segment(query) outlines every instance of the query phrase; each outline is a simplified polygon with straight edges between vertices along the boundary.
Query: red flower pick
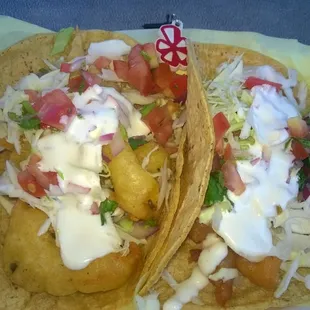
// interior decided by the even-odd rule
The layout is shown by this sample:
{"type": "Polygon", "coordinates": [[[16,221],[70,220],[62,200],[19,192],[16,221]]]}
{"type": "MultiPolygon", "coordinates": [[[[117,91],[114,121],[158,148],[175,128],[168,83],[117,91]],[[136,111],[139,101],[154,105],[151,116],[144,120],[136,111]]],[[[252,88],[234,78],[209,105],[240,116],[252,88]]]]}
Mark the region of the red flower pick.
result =
{"type": "Polygon", "coordinates": [[[160,38],[156,40],[155,46],[158,53],[162,62],[168,63],[172,69],[177,70],[180,66],[185,67],[187,66],[187,57],[186,38],[182,36],[180,28],[172,24],[170,25],[165,25],[161,26],[159,31],[160,35],[160,38]]]}

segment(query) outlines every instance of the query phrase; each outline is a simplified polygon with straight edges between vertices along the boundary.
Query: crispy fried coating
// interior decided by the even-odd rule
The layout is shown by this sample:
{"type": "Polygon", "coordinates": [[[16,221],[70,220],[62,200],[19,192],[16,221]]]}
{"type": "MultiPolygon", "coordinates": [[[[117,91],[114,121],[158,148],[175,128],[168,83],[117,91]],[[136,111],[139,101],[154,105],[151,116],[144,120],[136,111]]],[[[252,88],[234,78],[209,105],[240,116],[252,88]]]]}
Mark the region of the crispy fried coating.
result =
{"type": "Polygon", "coordinates": [[[122,257],[122,253],[113,253],[101,258],[97,259],[81,270],[70,270],[64,266],[60,254],[60,250],[56,245],[53,233],[49,232],[39,237],[37,235],[39,229],[46,219],[46,215],[40,210],[32,208],[23,202],[19,201],[14,208],[12,214],[9,228],[5,239],[3,251],[4,270],[11,280],[16,284],[31,292],[47,292],[52,295],[61,296],[68,295],[77,292],[91,293],[102,291],[107,291],[121,287],[124,284],[135,274],[141,262],[142,252],[139,246],[133,243],[130,244],[130,251],[128,255],[122,257]]]}

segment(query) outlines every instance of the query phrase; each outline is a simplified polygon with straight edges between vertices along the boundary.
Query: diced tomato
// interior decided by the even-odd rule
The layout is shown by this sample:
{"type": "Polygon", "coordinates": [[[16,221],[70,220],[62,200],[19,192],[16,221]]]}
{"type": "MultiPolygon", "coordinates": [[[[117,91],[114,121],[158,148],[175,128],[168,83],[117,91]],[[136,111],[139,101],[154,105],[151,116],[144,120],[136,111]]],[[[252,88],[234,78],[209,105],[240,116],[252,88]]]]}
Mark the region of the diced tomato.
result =
{"type": "Polygon", "coordinates": [[[232,147],[231,147],[230,143],[227,143],[225,147],[224,154],[223,156],[225,161],[233,159],[232,147]]]}
{"type": "Polygon", "coordinates": [[[247,78],[244,84],[244,86],[248,89],[252,89],[254,86],[269,85],[274,87],[278,90],[276,91],[280,91],[280,90],[282,86],[281,84],[265,80],[251,76],[247,78]]]}
{"type": "Polygon", "coordinates": [[[48,93],[39,99],[40,103],[40,108],[38,112],[38,116],[43,123],[52,127],[62,130],[64,130],[69,123],[76,114],[76,108],[68,97],[63,91],[57,89],[48,93]],[[67,119],[61,119],[66,115],[67,119]]]}
{"type": "Polygon", "coordinates": [[[41,122],[40,125],[40,129],[44,129],[43,130],[51,128],[50,127],[50,126],[45,124],[41,122]]]}
{"type": "Polygon", "coordinates": [[[129,68],[128,67],[128,63],[124,61],[120,60],[114,60],[113,62],[114,70],[116,74],[118,77],[119,78],[125,81],[129,80],[128,79],[129,68]]]}
{"type": "Polygon", "coordinates": [[[219,155],[217,154],[219,153],[215,153],[213,158],[212,171],[213,172],[220,171],[221,167],[221,159],[219,155]]]}
{"type": "Polygon", "coordinates": [[[106,57],[102,56],[98,57],[95,61],[94,64],[98,70],[100,70],[106,68],[110,65],[111,61],[111,60],[106,57]]]}
{"type": "Polygon", "coordinates": [[[27,96],[28,94],[29,100],[29,102],[32,103],[36,102],[40,97],[40,95],[37,91],[29,89],[25,89],[27,90],[24,90],[24,92],[27,96]]]}
{"type": "Polygon", "coordinates": [[[218,155],[223,156],[224,154],[224,140],[222,137],[216,144],[215,149],[218,155]]]}
{"type": "Polygon", "coordinates": [[[154,135],[155,138],[158,143],[159,144],[164,146],[172,135],[173,134],[173,130],[172,127],[173,121],[172,120],[168,120],[166,119],[162,124],[160,128],[154,135]]]}
{"type": "Polygon", "coordinates": [[[69,73],[70,73],[71,69],[71,64],[69,63],[61,63],[60,68],[60,72],[69,73]]]}
{"type": "Polygon", "coordinates": [[[172,81],[169,86],[173,94],[174,94],[175,98],[183,98],[186,96],[187,92],[187,75],[180,75],[174,74],[174,77],[172,81]]]}
{"type": "Polygon", "coordinates": [[[88,87],[88,86],[85,82],[80,72],[73,72],[75,73],[71,73],[69,78],[69,82],[68,84],[70,92],[76,92],[80,91],[84,92],[88,87]]]}
{"type": "Polygon", "coordinates": [[[306,185],[303,190],[301,194],[302,194],[302,197],[303,201],[307,200],[310,195],[310,190],[308,186],[306,185]]]}
{"type": "Polygon", "coordinates": [[[296,159],[298,160],[302,160],[306,159],[309,155],[305,148],[303,146],[299,141],[295,140],[293,140],[292,143],[292,152],[296,159]]]}
{"type": "Polygon", "coordinates": [[[24,191],[28,193],[33,196],[38,198],[46,196],[44,189],[36,180],[26,169],[25,171],[23,171],[19,172],[17,176],[18,182],[24,191]]]}
{"type": "Polygon", "coordinates": [[[154,108],[151,112],[144,117],[143,120],[150,129],[154,134],[155,138],[160,145],[165,145],[166,143],[172,135],[173,132],[172,125],[173,122],[166,105],[165,106],[159,107],[154,108]]]}
{"type": "Polygon", "coordinates": [[[218,112],[213,118],[213,122],[215,133],[216,143],[221,139],[222,139],[227,131],[230,127],[230,125],[227,119],[223,113],[222,112],[218,112]]]}
{"type": "Polygon", "coordinates": [[[152,69],[158,67],[159,64],[155,47],[155,44],[153,43],[147,43],[143,45],[143,49],[147,54],[150,58],[149,62],[152,69]]]}
{"type": "Polygon", "coordinates": [[[58,185],[57,173],[51,171],[47,172],[43,172],[39,169],[38,164],[40,162],[41,158],[38,154],[33,154],[30,158],[26,170],[36,179],[37,183],[45,189],[48,190],[50,185],[58,185]]]}
{"type": "Polygon", "coordinates": [[[289,118],[287,122],[288,124],[288,129],[291,136],[297,138],[303,138],[307,136],[309,132],[309,130],[306,122],[299,117],[291,117],[293,118],[289,118]]]}
{"type": "Polygon", "coordinates": [[[221,169],[223,173],[224,179],[224,186],[233,192],[237,195],[241,195],[245,190],[245,185],[242,180],[237,170],[236,165],[233,161],[230,160],[225,162],[221,169]]]}
{"type": "Polygon", "coordinates": [[[138,44],[133,47],[128,56],[128,62],[129,66],[128,79],[129,84],[139,90],[142,95],[147,96],[152,93],[154,87],[154,83],[152,79],[152,73],[151,75],[150,65],[144,58],[141,53],[142,49],[143,51],[142,45],[138,44]]]}
{"type": "Polygon", "coordinates": [[[158,67],[152,71],[153,78],[156,85],[158,85],[161,89],[165,89],[167,88],[171,91],[169,87],[173,80],[174,76],[170,69],[170,67],[168,64],[164,63],[160,63],[158,67]]]}

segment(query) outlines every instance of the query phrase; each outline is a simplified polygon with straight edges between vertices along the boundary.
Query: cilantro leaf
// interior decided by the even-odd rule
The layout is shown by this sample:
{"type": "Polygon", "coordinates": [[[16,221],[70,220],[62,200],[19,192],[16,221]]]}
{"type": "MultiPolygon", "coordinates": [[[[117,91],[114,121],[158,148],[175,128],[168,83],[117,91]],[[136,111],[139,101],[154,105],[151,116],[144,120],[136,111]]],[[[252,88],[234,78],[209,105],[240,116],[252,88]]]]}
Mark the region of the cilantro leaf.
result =
{"type": "Polygon", "coordinates": [[[299,170],[297,175],[298,177],[299,191],[301,191],[303,190],[305,186],[308,181],[308,177],[306,172],[304,168],[305,167],[310,167],[310,157],[309,157],[303,160],[303,167],[299,170]]]}
{"type": "Polygon", "coordinates": [[[39,118],[35,117],[30,117],[32,118],[26,117],[24,117],[20,120],[19,125],[20,127],[27,130],[34,129],[39,129],[41,123],[39,118]]]}
{"type": "Polygon", "coordinates": [[[56,35],[56,38],[50,55],[52,56],[59,53],[63,52],[68,44],[74,31],[74,28],[72,27],[68,27],[70,28],[65,28],[60,30],[56,35]]]}
{"type": "Polygon", "coordinates": [[[140,110],[140,112],[142,116],[143,117],[147,115],[156,107],[156,103],[154,101],[153,103],[143,106],[140,110]]]}
{"type": "Polygon", "coordinates": [[[128,139],[128,141],[132,149],[132,150],[136,150],[138,147],[143,145],[147,143],[147,141],[141,138],[136,138],[132,137],[128,139]]]}
{"type": "Polygon", "coordinates": [[[305,148],[310,148],[310,140],[302,138],[300,138],[295,140],[299,141],[305,148]]]}
{"type": "Polygon", "coordinates": [[[15,113],[13,112],[8,112],[8,116],[10,119],[11,120],[15,122],[19,122],[20,121],[20,117],[15,113]]]}
{"type": "Polygon", "coordinates": [[[142,50],[141,52],[140,52],[143,57],[146,61],[150,61],[151,59],[151,58],[148,53],[142,50]]]}
{"type": "Polygon", "coordinates": [[[215,204],[217,202],[222,202],[226,194],[227,190],[224,186],[224,180],[222,172],[212,172],[210,176],[209,183],[207,191],[205,195],[204,204],[208,206],[215,204]]]}
{"type": "Polygon", "coordinates": [[[29,101],[25,101],[21,102],[21,103],[23,110],[23,114],[29,114],[33,115],[37,113],[36,112],[32,106],[29,101]]]}
{"type": "Polygon", "coordinates": [[[298,177],[299,191],[302,191],[307,182],[307,178],[308,179],[306,174],[304,170],[305,169],[300,169],[298,172],[298,177]]]}
{"type": "Polygon", "coordinates": [[[108,213],[113,213],[115,210],[118,204],[117,202],[109,199],[104,200],[106,201],[101,202],[99,208],[101,220],[101,224],[104,225],[106,222],[105,213],[110,212],[108,213]]]}

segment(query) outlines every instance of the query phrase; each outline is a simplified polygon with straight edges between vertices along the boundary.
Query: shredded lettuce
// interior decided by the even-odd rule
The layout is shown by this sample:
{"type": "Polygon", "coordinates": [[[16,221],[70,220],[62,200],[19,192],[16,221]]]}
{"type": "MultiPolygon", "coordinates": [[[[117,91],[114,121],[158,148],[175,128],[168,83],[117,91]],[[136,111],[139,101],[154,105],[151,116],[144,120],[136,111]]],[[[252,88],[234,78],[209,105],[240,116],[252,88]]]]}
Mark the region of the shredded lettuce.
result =
{"type": "Polygon", "coordinates": [[[57,33],[55,41],[51,52],[51,56],[63,52],[68,44],[71,38],[74,31],[74,28],[72,27],[68,27],[70,28],[66,28],[62,29],[57,33]]]}

